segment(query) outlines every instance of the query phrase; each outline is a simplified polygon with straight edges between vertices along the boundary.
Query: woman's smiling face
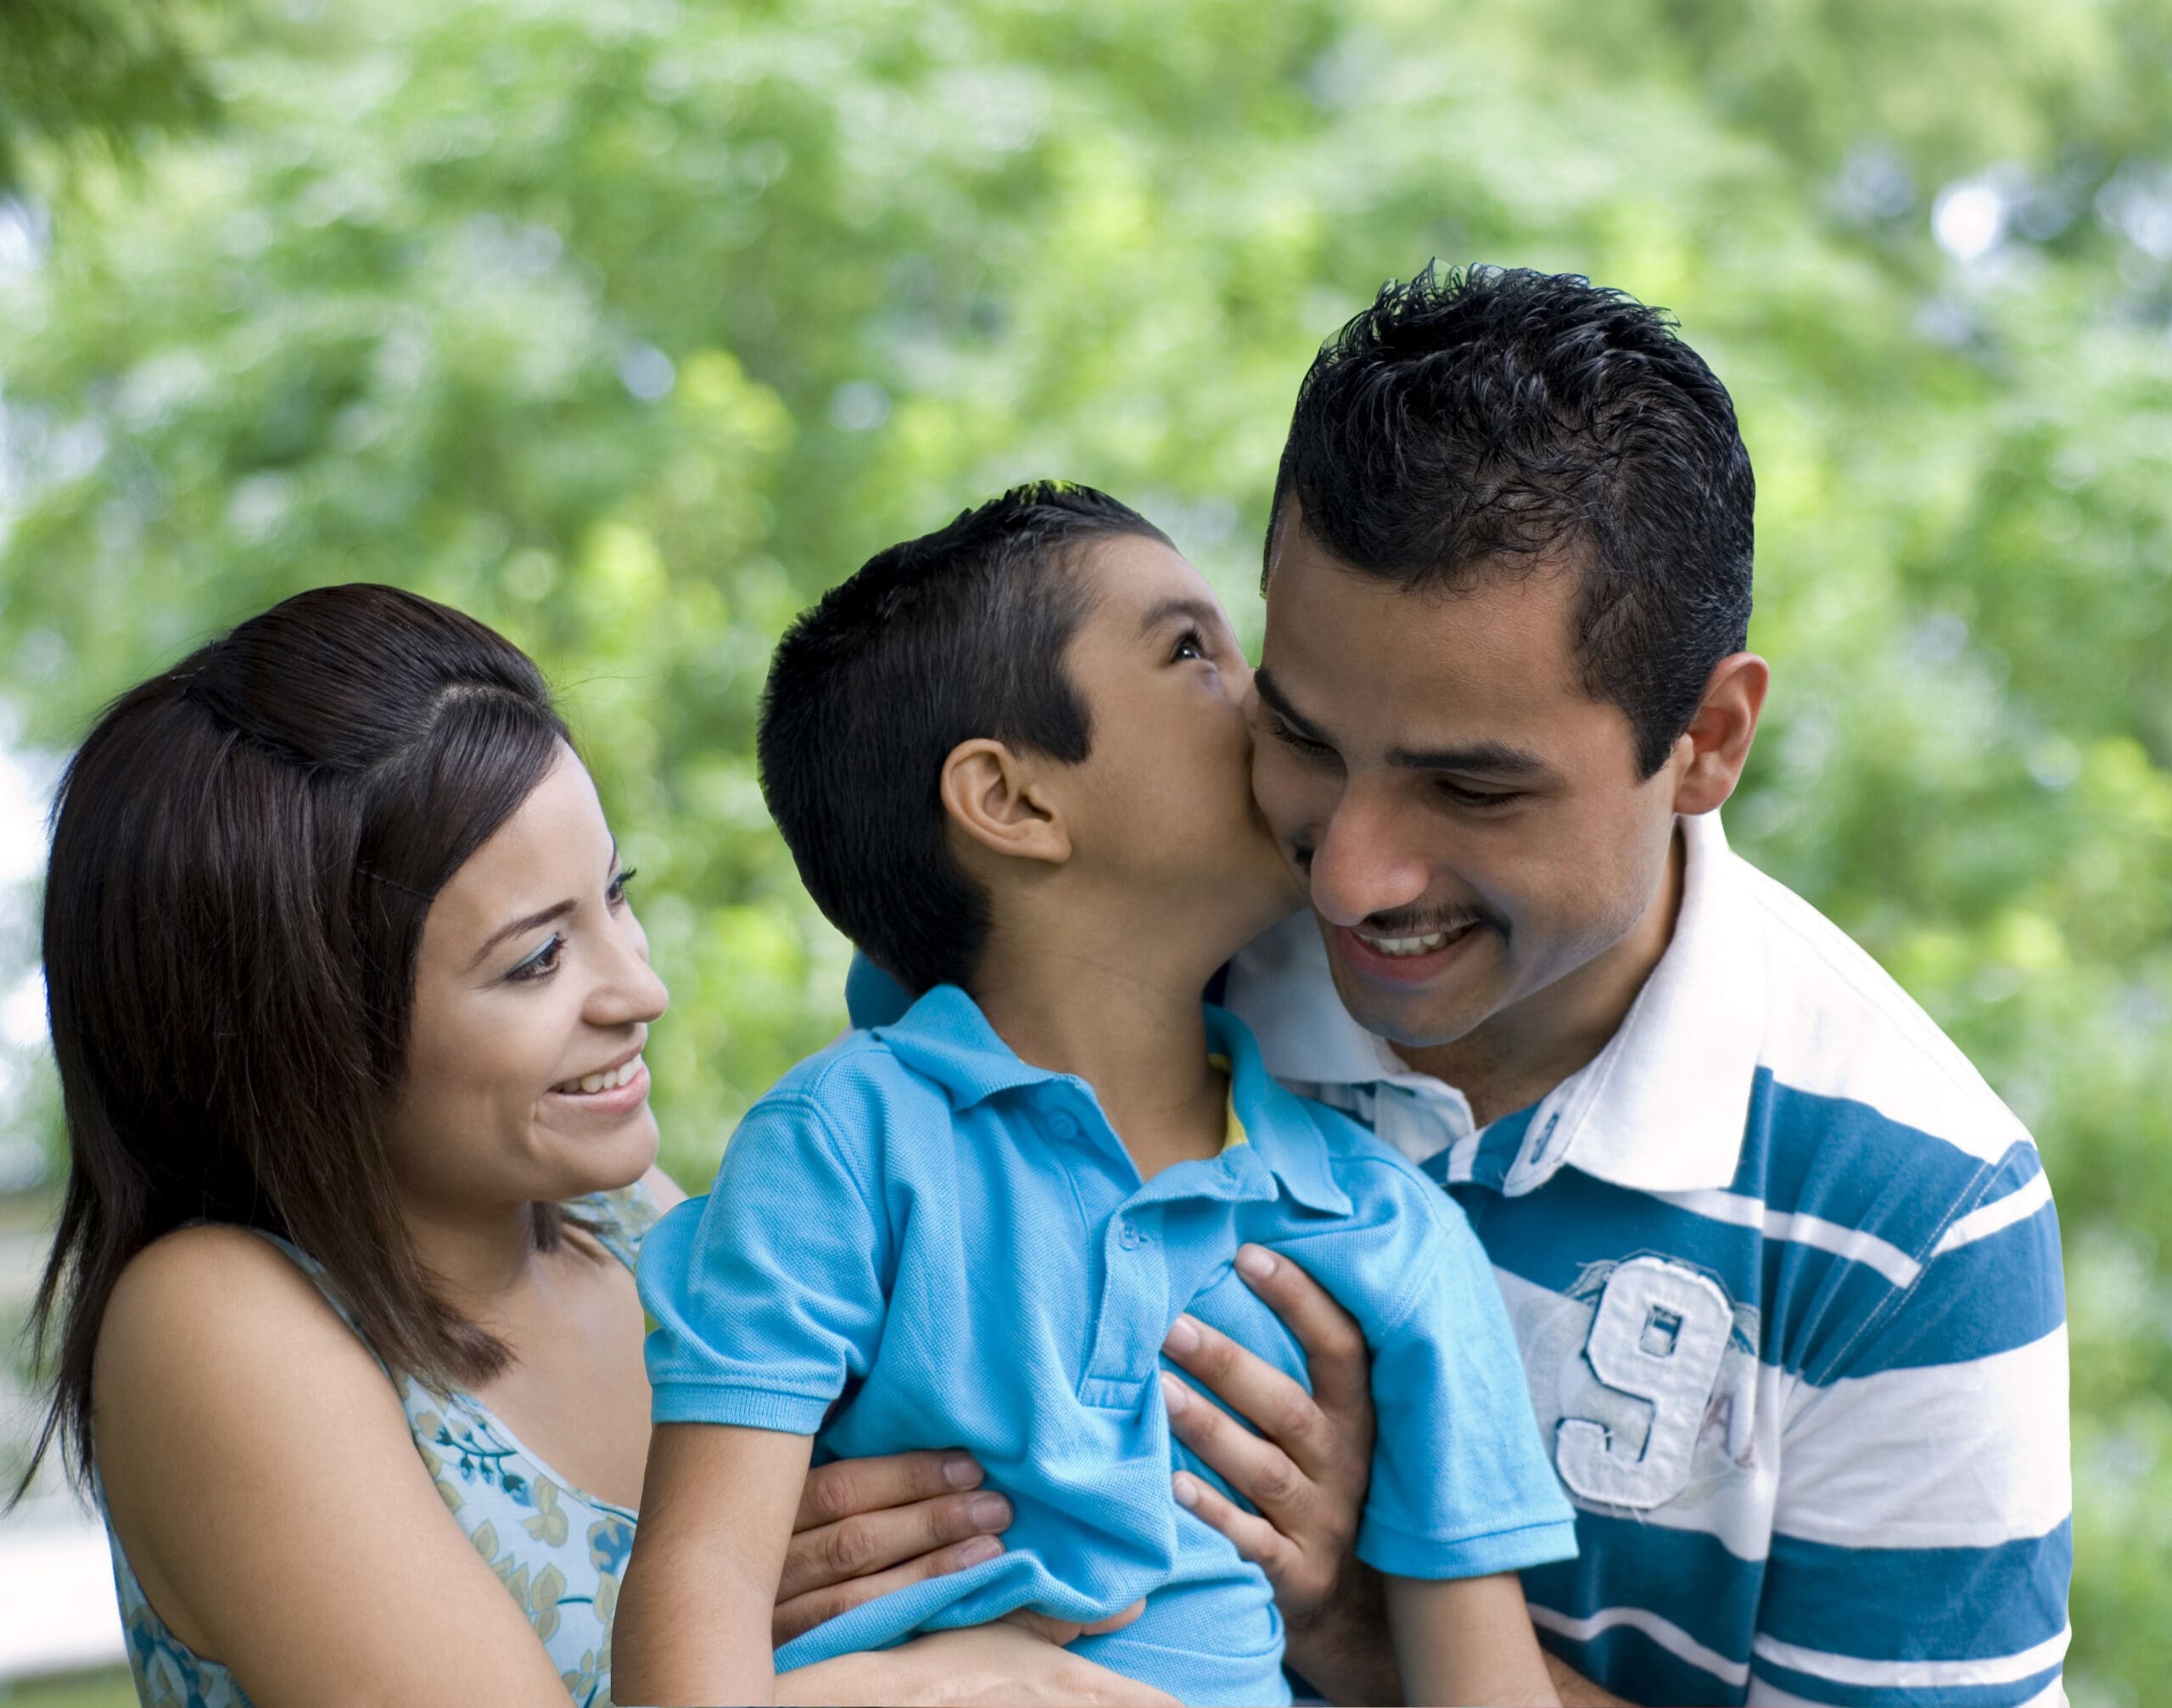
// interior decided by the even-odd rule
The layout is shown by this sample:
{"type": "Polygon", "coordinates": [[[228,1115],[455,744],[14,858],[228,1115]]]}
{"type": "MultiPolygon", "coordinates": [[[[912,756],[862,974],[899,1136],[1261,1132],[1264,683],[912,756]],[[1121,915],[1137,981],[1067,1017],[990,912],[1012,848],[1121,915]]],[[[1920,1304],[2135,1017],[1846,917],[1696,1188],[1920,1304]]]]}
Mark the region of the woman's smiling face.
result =
{"type": "Polygon", "coordinates": [[[652,1164],[658,1139],[641,1054],[649,1024],[664,1011],[668,993],[649,965],[647,939],[626,897],[624,873],[591,778],[572,751],[565,749],[534,792],[439,890],[427,917],[418,952],[408,1058],[393,1132],[394,1168],[404,1198],[445,1212],[557,1200],[630,1184],[652,1164]]]}

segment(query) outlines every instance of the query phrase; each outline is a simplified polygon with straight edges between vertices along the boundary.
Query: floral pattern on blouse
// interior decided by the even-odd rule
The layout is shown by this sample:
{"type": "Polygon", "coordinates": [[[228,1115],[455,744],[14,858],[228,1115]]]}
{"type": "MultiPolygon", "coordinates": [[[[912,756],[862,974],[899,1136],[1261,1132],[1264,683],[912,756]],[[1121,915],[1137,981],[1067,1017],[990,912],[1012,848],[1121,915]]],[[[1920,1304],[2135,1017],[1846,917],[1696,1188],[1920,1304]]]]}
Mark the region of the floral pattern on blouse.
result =
{"type": "MultiPolygon", "coordinates": [[[[635,1534],[635,1512],[584,1493],[529,1453],[487,1407],[469,1395],[434,1390],[405,1375],[390,1372],[419,1455],[451,1515],[529,1619],[578,1708],[610,1708],[611,1629],[619,1588],[635,1534]]],[[[171,1632],[148,1602],[109,1523],[108,1531],[128,1655],[139,1700],[148,1708],[248,1708],[249,1700],[226,1666],[197,1656],[171,1632]]],[[[567,1207],[591,1228],[600,1243],[631,1269],[641,1240],[660,1213],[645,1185],[572,1201],[567,1207]]],[[[325,1291],[320,1267],[283,1240],[274,1240],[325,1291]]],[[[92,1486],[102,1515],[105,1501],[93,1470],[92,1486]]],[[[338,1300],[325,1291],[333,1308],[353,1326],[338,1300]]]]}

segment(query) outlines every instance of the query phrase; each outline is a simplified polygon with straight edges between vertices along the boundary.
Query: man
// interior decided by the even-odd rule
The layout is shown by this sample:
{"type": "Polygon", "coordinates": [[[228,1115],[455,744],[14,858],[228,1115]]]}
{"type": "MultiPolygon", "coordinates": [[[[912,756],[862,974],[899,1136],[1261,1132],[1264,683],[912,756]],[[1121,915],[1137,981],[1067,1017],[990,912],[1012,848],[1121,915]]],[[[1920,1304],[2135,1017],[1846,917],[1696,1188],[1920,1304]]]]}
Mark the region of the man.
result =
{"type": "MultiPolygon", "coordinates": [[[[1543,1436],[1578,1510],[1579,1560],[1524,1575],[1565,1702],[2057,1703],[2071,1545],[2063,1309],[2055,1214],[2030,1139],[1928,1018],[1835,927],[1728,852],[1716,815],[1748,758],[1770,673],[1747,651],[1754,482],[1726,389],[1657,313],[1578,278],[1474,268],[1391,285],[1320,353],[1300,391],[1268,527],[1254,790],[1313,906],[1240,954],[1221,990],[1285,1083],[1353,1112],[1444,1183],[1486,1244],[1514,1319],[1543,1436]]],[[[1296,1267],[1251,1249],[1240,1267],[1309,1348],[1311,1394],[1186,1318],[1167,1349],[1261,1432],[1166,1379],[1174,1429],[1259,1510],[1248,1514],[1184,1474],[1174,1492],[1267,1568],[1288,1623],[1290,1663],[1335,1700],[1400,1700],[1374,1587],[1351,1559],[1372,1430],[1359,1338],[1296,1267]]]]}
{"type": "MultiPolygon", "coordinates": [[[[1445,1183],[1485,1242],[1511,1308],[1542,1431],[1579,1513],[1580,1560],[1524,1575],[1567,1700],[1831,1702],[2059,1700],[2070,1548],[2063,1311],[2056,1221],[2035,1145],[1960,1055],[1874,963],[1802,901],[1728,853],[1716,816],[1747,759],[1769,673],[1744,647],[1750,600],[1752,476],[1726,390],[1658,314],[1577,278],[1474,269],[1389,286],[1318,358],[1300,393],[1270,521],[1254,788],[1313,904],[1232,965],[1224,994],[1286,1083],[1354,1112],[1445,1183]]],[[[1257,1476],[1262,1462],[1210,1406],[1188,1416],[1257,1476]]],[[[1252,1375],[1251,1405],[1288,1408],[1252,1375]]]]}

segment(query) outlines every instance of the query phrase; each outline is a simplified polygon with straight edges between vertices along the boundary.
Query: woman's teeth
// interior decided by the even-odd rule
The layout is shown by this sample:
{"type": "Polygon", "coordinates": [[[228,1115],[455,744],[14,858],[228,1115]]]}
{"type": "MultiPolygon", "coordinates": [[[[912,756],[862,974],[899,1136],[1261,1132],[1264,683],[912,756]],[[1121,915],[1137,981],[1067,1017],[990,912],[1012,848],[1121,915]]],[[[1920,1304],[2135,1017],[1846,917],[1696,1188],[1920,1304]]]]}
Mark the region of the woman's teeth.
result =
{"type": "Polygon", "coordinates": [[[577,1080],[563,1083],[551,1088],[554,1091],[571,1095],[591,1095],[613,1089],[628,1082],[641,1069],[641,1057],[637,1055],[628,1061],[607,1072],[589,1074],[577,1080]]]}

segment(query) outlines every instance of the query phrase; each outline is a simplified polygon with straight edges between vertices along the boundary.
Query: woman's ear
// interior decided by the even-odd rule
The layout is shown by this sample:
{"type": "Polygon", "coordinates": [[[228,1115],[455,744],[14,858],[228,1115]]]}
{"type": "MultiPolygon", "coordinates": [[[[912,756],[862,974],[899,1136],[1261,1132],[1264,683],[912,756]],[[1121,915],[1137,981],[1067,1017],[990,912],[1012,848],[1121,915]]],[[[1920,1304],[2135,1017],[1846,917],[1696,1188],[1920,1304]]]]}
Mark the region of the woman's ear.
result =
{"type": "Polygon", "coordinates": [[[978,737],[959,744],[945,759],[938,787],[946,812],[957,828],[975,843],[1000,855],[1061,864],[1071,858],[1072,842],[1037,767],[998,741],[978,737]]]}

